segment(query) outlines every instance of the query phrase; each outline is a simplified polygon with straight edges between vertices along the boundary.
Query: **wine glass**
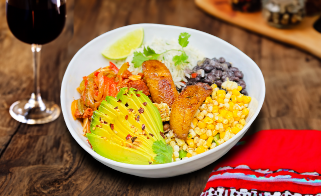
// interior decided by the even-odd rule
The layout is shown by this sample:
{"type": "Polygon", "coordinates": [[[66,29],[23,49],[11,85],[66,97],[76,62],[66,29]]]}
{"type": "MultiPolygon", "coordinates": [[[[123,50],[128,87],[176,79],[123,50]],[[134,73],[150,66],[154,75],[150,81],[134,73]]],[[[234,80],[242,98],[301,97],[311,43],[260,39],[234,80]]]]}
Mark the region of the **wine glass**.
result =
{"type": "Polygon", "coordinates": [[[31,44],[31,50],[33,54],[34,89],[30,99],[21,100],[17,101],[10,106],[9,112],[13,118],[20,122],[30,124],[44,124],[55,120],[60,114],[60,109],[58,105],[52,102],[46,101],[41,98],[39,85],[40,57],[41,47],[42,45],[52,41],[57,38],[64,28],[66,17],[66,4],[65,0],[6,0],[6,11],[7,21],[9,28],[15,37],[21,41],[26,43],[31,44]]]}

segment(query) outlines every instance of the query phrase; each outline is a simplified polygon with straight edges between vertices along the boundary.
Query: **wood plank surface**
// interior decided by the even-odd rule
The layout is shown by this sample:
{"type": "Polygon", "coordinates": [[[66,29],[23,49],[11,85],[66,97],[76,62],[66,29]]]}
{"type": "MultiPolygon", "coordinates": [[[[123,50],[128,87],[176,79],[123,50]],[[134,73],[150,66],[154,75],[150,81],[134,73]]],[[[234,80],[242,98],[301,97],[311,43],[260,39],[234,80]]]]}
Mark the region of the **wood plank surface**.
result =
{"type": "MultiPolygon", "coordinates": [[[[205,13],[196,7],[193,0],[128,0],[124,1],[116,0],[78,0],[68,2],[68,19],[64,32],[54,41],[44,46],[41,59],[41,90],[43,98],[60,103],[60,87],[63,75],[69,62],[75,53],[84,45],[97,36],[110,30],[126,25],[138,23],[156,23],[183,26],[200,30],[222,38],[240,49],[255,61],[261,69],[265,78],[266,86],[266,100],[260,113],[248,132],[253,132],[265,129],[314,129],[321,130],[321,64],[320,60],[309,54],[293,47],[281,44],[256,34],[247,31],[221,21],[205,13]]],[[[79,146],[71,136],[61,115],[56,121],[48,124],[32,126],[19,123],[11,118],[8,111],[10,105],[16,100],[28,97],[32,90],[32,71],[30,46],[21,42],[14,37],[7,27],[5,13],[5,1],[0,1],[0,155],[0,195],[167,195],[199,195],[203,189],[210,173],[215,163],[193,173],[166,179],[146,179],[121,173],[107,167],[96,161],[79,146]]]]}
{"type": "Polygon", "coordinates": [[[321,33],[315,30],[313,27],[314,24],[320,16],[319,15],[311,17],[305,17],[301,23],[291,28],[285,29],[279,29],[268,25],[264,18],[262,16],[262,12],[246,13],[234,11],[230,5],[230,0],[195,0],[196,5],[208,13],[214,16],[233,24],[249,30],[291,45],[293,45],[309,52],[317,57],[321,58],[321,52],[320,48],[321,42],[321,33]]]}

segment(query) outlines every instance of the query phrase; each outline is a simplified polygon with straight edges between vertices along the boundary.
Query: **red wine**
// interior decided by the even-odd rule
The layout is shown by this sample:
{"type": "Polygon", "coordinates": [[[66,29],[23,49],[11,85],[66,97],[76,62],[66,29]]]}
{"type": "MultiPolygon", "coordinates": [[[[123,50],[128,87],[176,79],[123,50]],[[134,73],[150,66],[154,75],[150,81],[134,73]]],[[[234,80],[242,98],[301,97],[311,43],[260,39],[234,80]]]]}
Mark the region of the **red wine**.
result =
{"type": "Polygon", "coordinates": [[[58,5],[60,4],[60,0],[59,1],[57,6],[56,1],[52,0],[27,0],[25,1],[19,0],[15,1],[12,1],[6,4],[7,13],[7,22],[10,29],[14,36],[20,40],[26,43],[31,44],[45,44],[57,38],[63,29],[65,23],[66,13],[66,4],[58,5]]]}

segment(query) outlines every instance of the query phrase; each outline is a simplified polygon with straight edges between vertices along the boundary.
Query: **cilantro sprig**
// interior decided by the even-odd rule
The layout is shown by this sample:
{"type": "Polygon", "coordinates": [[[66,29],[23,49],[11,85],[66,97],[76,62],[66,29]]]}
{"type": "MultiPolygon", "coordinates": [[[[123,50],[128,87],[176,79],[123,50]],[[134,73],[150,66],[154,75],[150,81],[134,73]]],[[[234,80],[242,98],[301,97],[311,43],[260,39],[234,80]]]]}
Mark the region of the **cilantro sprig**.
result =
{"type": "Polygon", "coordinates": [[[151,48],[149,46],[145,47],[144,48],[143,53],[141,52],[134,52],[134,56],[132,62],[133,63],[135,68],[136,68],[140,67],[143,63],[144,62],[148,60],[157,60],[159,56],[167,52],[172,51],[178,51],[182,53],[179,55],[174,56],[172,60],[175,64],[175,66],[186,63],[190,63],[186,60],[188,60],[188,56],[183,49],[184,48],[189,44],[189,41],[188,40],[191,35],[186,32],[184,32],[179,35],[178,42],[182,48],[182,49],[179,50],[175,49],[167,50],[162,53],[158,54],[151,48]]]}
{"type": "Polygon", "coordinates": [[[173,162],[172,161],[173,148],[169,145],[168,145],[162,140],[158,140],[154,142],[152,146],[153,152],[157,155],[154,158],[156,164],[160,164],[173,162]]]}

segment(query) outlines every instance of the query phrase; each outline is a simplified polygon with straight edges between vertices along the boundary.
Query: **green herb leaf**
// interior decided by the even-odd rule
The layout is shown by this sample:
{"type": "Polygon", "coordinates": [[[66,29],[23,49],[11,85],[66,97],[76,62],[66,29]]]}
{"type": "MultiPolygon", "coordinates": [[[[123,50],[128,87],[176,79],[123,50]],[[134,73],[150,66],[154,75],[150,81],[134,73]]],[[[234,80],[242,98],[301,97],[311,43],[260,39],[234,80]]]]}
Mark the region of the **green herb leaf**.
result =
{"type": "Polygon", "coordinates": [[[179,153],[179,158],[181,158],[181,159],[185,157],[186,157],[187,153],[188,152],[184,150],[180,150],[179,153]]]}
{"type": "Polygon", "coordinates": [[[179,37],[178,41],[180,45],[184,48],[185,47],[189,44],[189,41],[188,40],[191,35],[186,32],[184,32],[180,34],[179,37]]]}
{"type": "Polygon", "coordinates": [[[188,63],[187,58],[188,60],[188,57],[184,51],[183,51],[181,55],[177,55],[172,58],[174,59],[172,59],[175,64],[175,66],[180,65],[178,64],[188,63]]]}
{"type": "Polygon", "coordinates": [[[146,50],[146,48],[144,48],[144,55],[150,59],[148,60],[157,60],[160,55],[161,54],[157,54],[153,49],[151,49],[148,45],[146,50]]]}
{"type": "Polygon", "coordinates": [[[132,62],[133,63],[135,68],[137,68],[141,66],[143,62],[148,60],[150,59],[146,57],[143,53],[139,52],[134,52],[134,56],[132,62]]]}
{"type": "Polygon", "coordinates": [[[168,163],[172,162],[173,148],[169,145],[168,145],[162,140],[158,140],[153,143],[152,148],[154,153],[157,154],[154,159],[156,164],[168,163]]]}
{"type": "Polygon", "coordinates": [[[146,49],[144,46],[144,53],[146,56],[150,56],[156,54],[156,52],[148,46],[147,47],[146,49]]]}

